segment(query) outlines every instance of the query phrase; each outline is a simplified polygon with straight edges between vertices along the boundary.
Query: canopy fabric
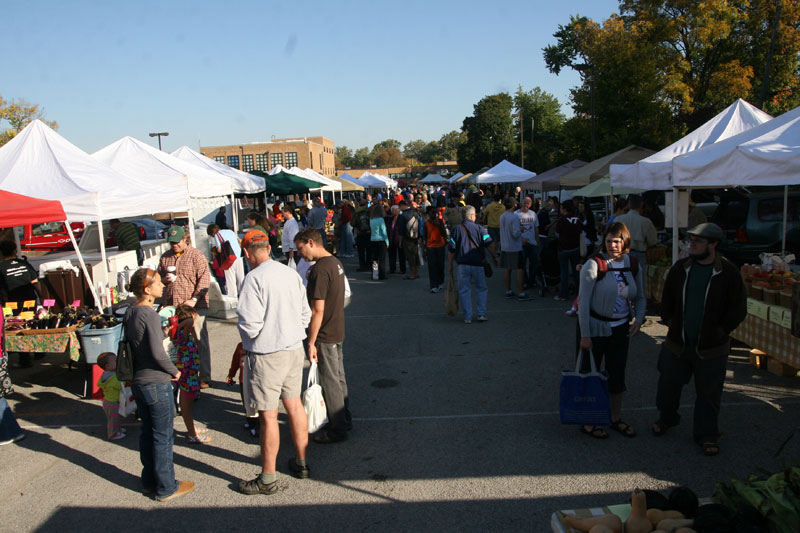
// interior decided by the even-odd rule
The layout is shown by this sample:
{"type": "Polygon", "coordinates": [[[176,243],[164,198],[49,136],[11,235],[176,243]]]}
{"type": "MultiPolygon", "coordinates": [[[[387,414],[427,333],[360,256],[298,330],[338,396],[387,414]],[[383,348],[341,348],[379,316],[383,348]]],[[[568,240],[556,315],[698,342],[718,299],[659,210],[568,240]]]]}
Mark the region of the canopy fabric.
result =
{"type": "Polygon", "coordinates": [[[330,178],[337,181],[342,185],[342,191],[347,192],[352,192],[363,191],[365,188],[352,181],[346,180],[343,176],[334,176],[330,178]]]}
{"type": "Polygon", "coordinates": [[[430,173],[417,182],[418,184],[439,183],[449,183],[448,179],[443,177],[437,173],[430,173]]]}
{"type": "Polygon", "coordinates": [[[697,129],[662,150],[631,165],[611,164],[610,169],[611,183],[615,188],[625,186],[641,188],[647,190],[660,190],[672,188],[672,162],[674,158],[700,149],[748,130],[771,120],[771,116],[741,99],[737,99],[734,103],[697,129]]]}
{"type": "Polygon", "coordinates": [[[504,160],[499,163],[477,177],[477,184],[512,183],[518,183],[523,182],[535,176],[536,173],[524,169],[506,160],[504,160]]]}
{"type": "Polygon", "coordinates": [[[342,190],[338,182],[333,182],[326,177],[318,174],[308,169],[304,170],[296,166],[289,169],[287,172],[308,180],[315,182],[317,185],[312,189],[320,189],[326,191],[342,190]]]}
{"type": "Polygon", "coordinates": [[[629,145],[623,149],[594,160],[579,168],[562,176],[560,182],[561,186],[583,186],[609,175],[609,168],[611,164],[631,164],[651,155],[655,151],[633,145],[629,145]]]}
{"type": "Polygon", "coordinates": [[[124,217],[170,211],[173,204],[172,191],[164,187],[152,185],[137,178],[124,175],[88,155],[55,132],[40,120],[34,120],[9,142],[0,149],[0,189],[11,192],[48,200],[60,200],[67,218],[74,221],[93,221],[113,217],[124,217]]]}
{"type": "Polygon", "coordinates": [[[800,184],[800,106],[770,121],[691,153],[673,159],[673,187],[741,186],[768,185],[791,185],[800,184]]]}
{"type": "Polygon", "coordinates": [[[602,178],[572,192],[572,197],[593,197],[610,196],[613,194],[637,194],[642,192],[646,189],[641,189],[629,187],[612,188],[610,177],[605,178],[602,178]]]}
{"type": "Polygon", "coordinates": [[[308,168],[303,171],[311,177],[312,176],[321,181],[328,184],[333,190],[342,191],[341,182],[340,182],[322,174],[312,169],[308,168]]]}
{"type": "Polygon", "coordinates": [[[527,180],[519,185],[524,189],[553,190],[559,188],[561,184],[561,178],[574,170],[584,166],[588,163],[577,159],[550,169],[527,180]]]}
{"type": "Polygon", "coordinates": [[[173,190],[171,197],[174,203],[169,211],[179,212],[188,210],[190,206],[188,186],[188,179],[184,173],[166,164],[157,158],[147,149],[145,144],[130,137],[123,138],[95,152],[92,157],[125,175],[148,183],[152,186],[161,186],[173,190]]]}
{"type": "Polygon", "coordinates": [[[280,195],[307,193],[310,189],[319,189],[319,183],[299,176],[295,174],[283,171],[273,174],[266,173],[259,170],[255,170],[250,173],[265,180],[266,193],[280,195]]]}
{"type": "Polygon", "coordinates": [[[361,177],[357,179],[356,183],[366,188],[397,188],[397,183],[385,176],[374,174],[366,171],[361,177]]]}
{"type": "Polygon", "coordinates": [[[186,146],[182,146],[170,154],[179,159],[227,176],[231,179],[235,193],[244,194],[256,194],[264,191],[265,187],[263,181],[252,175],[216,161],[207,157],[200,153],[193,150],[186,146]]]}
{"type": "Polygon", "coordinates": [[[454,183],[455,182],[464,175],[462,172],[459,172],[457,173],[448,179],[449,184],[450,183],[454,183]]]}
{"type": "Polygon", "coordinates": [[[67,220],[63,207],[58,200],[43,200],[6,191],[0,190],[0,227],[6,228],[31,224],[40,224],[67,220]]]}

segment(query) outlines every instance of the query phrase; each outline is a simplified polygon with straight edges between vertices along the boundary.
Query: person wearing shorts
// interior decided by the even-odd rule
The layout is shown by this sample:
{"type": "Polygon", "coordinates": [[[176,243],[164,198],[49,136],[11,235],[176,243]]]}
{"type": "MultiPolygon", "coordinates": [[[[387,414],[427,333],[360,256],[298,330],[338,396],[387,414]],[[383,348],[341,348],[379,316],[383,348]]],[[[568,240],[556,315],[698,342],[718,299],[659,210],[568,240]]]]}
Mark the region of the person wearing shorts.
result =
{"type": "Polygon", "coordinates": [[[270,258],[271,252],[268,235],[258,230],[250,230],[243,238],[242,247],[251,270],[243,283],[237,310],[239,329],[245,351],[243,379],[244,396],[248,412],[257,412],[260,424],[261,472],[255,479],[239,482],[239,491],[245,494],[273,494],[278,491],[276,463],[280,440],[278,420],[278,404],[281,399],[287,413],[296,456],[289,460],[288,468],[292,475],[301,479],[308,478],[310,473],[306,460],[306,451],[308,443],[308,421],[300,396],[301,391],[304,357],[303,341],[311,318],[311,310],[308,304],[305,286],[296,271],[270,258]]]}
{"type": "Polygon", "coordinates": [[[508,197],[504,200],[505,211],[500,217],[501,259],[504,268],[505,294],[506,298],[515,298],[514,293],[511,289],[511,271],[516,270],[518,289],[517,301],[525,301],[531,299],[524,288],[524,269],[520,268],[523,263],[522,246],[522,231],[520,219],[515,212],[517,205],[516,199],[508,197]]]}

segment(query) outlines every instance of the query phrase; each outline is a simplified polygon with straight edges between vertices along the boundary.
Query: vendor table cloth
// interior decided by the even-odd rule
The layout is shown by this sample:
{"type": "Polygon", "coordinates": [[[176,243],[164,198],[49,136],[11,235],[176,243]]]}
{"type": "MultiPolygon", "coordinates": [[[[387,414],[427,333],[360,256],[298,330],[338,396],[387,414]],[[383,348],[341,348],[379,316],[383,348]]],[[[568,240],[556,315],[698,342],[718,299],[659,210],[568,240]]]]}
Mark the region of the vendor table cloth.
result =
{"type": "Polygon", "coordinates": [[[730,334],[733,338],[765,353],[783,363],[800,369],[800,339],[792,336],[790,330],[778,324],[757,317],[751,314],[747,314],[745,320],[730,334]]]}
{"type": "Polygon", "coordinates": [[[45,334],[11,335],[7,333],[5,339],[5,347],[8,352],[64,352],[68,350],[70,360],[78,362],[80,358],[80,347],[78,338],[75,331],[70,332],[45,334]]]}
{"type": "Polygon", "coordinates": [[[648,298],[658,303],[661,301],[664,284],[670,267],[663,267],[652,265],[648,265],[646,274],[645,295],[648,298]]]}

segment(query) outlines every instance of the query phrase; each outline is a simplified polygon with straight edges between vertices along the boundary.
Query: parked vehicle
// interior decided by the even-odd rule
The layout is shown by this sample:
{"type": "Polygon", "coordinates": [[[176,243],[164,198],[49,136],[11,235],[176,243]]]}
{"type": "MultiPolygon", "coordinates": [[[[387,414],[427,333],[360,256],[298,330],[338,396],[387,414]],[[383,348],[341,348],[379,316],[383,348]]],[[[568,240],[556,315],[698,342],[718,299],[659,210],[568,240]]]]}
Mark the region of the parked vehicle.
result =
{"type": "MultiPolygon", "coordinates": [[[[20,246],[23,253],[29,253],[40,254],[59,251],[69,251],[73,249],[65,223],[60,221],[41,224],[28,225],[17,228],[20,239],[20,246]]],[[[72,222],[70,225],[76,240],[79,241],[84,230],[84,223],[72,222]]]]}
{"type": "MultiPolygon", "coordinates": [[[[735,193],[722,196],[718,207],[710,221],[716,223],[726,231],[727,239],[720,247],[720,251],[729,259],[738,264],[758,262],[759,254],[765,252],[780,252],[782,244],[784,197],[783,192],[760,192],[751,194],[735,193]]],[[[793,253],[800,259],[800,192],[791,192],[788,197],[786,247],[787,253],[793,253]]]]}

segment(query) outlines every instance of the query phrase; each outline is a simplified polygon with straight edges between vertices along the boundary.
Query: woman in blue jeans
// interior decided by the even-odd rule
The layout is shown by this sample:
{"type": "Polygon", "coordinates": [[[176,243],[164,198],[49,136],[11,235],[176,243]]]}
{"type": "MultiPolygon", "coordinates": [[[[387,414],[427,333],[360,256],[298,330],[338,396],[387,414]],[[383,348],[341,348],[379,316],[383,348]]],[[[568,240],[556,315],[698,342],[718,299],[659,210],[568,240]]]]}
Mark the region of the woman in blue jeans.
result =
{"type": "Polygon", "coordinates": [[[194,483],[189,481],[177,481],[174,474],[173,455],[173,390],[171,381],[179,377],[180,373],[164,351],[163,344],[164,335],[160,317],[153,308],[154,300],[162,296],[164,286],[158,273],[151,269],[139,269],[131,278],[130,289],[137,298],[137,303],[128,310],[124,318],[126,337],[133,355],[134,380],[131,386],[141,420],[140,457],[142,464],[142,493],[161,501],[167,501],[183,495],[194,489],[194,483]]]}
{"type": "Polygon", "coordinates": [[[582,228],[581,222],[575,213],[575,209],[572,200],[567,200],[561,204],[560,211],[561,216],[556,223],[556,232],[558,236],[558,260],[560,267],[560,287],[559,294],[553,299],[558,300],[567,300],[569,296],[569,283],[571,279],[574,281],[576,289],[578,288],[578,276],[577,267],[580,263],[580,243],[582,228]]]}

